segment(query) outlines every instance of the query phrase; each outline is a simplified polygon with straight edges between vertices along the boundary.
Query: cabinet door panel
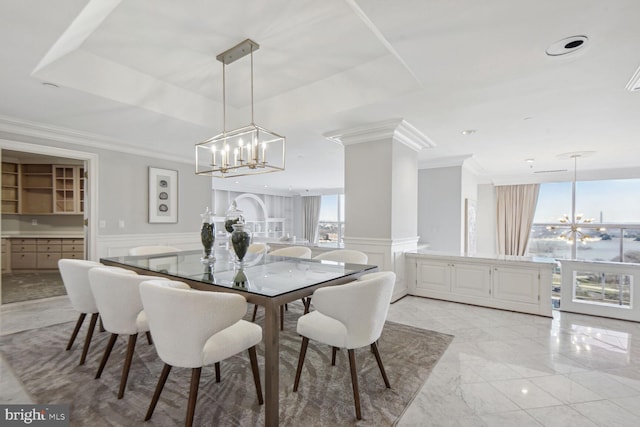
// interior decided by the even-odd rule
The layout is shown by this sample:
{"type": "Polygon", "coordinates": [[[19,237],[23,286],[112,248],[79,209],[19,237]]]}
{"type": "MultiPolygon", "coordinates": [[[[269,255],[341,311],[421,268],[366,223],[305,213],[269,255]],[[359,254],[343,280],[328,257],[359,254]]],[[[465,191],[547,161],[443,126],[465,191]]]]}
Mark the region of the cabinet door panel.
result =
{"type": "Polygon", "coordinates": [[[509,301],[538,304],[539,280],[539,273],[537,269],[516,268],[504,267],[496,267],[494,270],[494,298],[509,301]]]}
{"type": "Polygon", "coordinates": [[[459,294],[464,295],[475,296],[489,298],[491,295],[491,267],[487,265],[455,263],[452,269],[452,291],[459,294]]]}
{"type": "Polygon", "coordinates": [[[421,261],[418,263],[417,280],[417,288],[420,289],[449,292],[451,291],[450,284],[450,268],[449,263],[445,262],[431,261],[421,261]]]}
{"type": "Polygon", "coordinates": [[[36,269],[36,252],[30,253],[12,253],[11,258],[11,265],[12,269],[36,269]]]}
{"type": "Polygon", "coordinates": [[[61,253],[37,253],[37,269],[58,269],[58,261],[62,258],[61,253]]]}

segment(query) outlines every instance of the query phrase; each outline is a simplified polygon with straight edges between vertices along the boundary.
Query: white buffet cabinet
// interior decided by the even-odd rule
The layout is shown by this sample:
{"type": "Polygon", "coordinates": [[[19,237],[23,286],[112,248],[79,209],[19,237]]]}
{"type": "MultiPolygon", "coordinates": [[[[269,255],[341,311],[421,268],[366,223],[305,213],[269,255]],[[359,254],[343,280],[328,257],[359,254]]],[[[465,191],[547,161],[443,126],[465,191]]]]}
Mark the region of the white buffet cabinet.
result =
{"type": "Polygon", "coordinates": [[[555,263],[553,259],[521,257],[462,256],[423,250],[405,252],[408,272],[409,294],[414,295],[539,315],[552,317],[551,297],[552,274],[555,263]]]}

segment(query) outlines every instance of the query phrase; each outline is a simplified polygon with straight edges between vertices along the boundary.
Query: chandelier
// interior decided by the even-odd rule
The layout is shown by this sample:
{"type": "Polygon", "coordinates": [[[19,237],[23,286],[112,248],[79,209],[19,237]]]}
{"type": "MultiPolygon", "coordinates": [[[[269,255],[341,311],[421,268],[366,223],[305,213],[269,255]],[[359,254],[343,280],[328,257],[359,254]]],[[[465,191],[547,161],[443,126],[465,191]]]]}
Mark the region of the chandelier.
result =
{"type": "MultiPolygon", "coordinates": [[[[574,159],[574,174],[572,184],[572,211],[571,216],[564,214],[562,218],[559,218],[559,222],[564,226],[569,225],[569,229],[564,231],[559,235],[559,239],[565,240],[568,244],[573,245],[578,242],[584,244],[595,239],[592,236],[586,233],[581,226],[585,224],[591,224],[595,220],[592,218],[583,218],[583,213],[575,214],[575,202],[577,174],[577,159],[585,153],[568,153],[570,154],[564,155],[574,159]]],[[[547,230],[555,230],[562,226],[547,226],[547,230]]],[[[595,228],[594,231],[605,231],[605,228],[595,228]]]]}
{"type": "Polygon", "coordinates": [[[285,137],[254,124],[253,52],[259,48],[258,44],[248,39],[217,56],[216,59],[222,63],[223,97],[223,132],[196,145],[196,174],[224,178],[266,173],[284,170],[285,150],[285,137]],[[226,130],[226,66],[250,54],[251,62],[251,78],[250,82],[251,96],[251,120],[248,125],[232,130],[226,130]]]}

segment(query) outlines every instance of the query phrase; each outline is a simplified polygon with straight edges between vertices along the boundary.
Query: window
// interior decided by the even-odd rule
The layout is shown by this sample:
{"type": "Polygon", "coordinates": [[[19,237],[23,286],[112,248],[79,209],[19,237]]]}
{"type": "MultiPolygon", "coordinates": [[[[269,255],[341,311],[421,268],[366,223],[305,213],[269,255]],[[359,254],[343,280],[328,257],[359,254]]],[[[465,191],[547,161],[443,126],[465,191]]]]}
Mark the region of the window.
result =
{"type": "Polygon", "coordinates": [[[318,231],[318,241],[320,246],[326,246],[339,247],[343,245],[344,227],[344,195],[323,195],[321,198],[321,204],[318,231]]]}
{"type": "MultiPolygon", "coordinates": [[[[586,181],[576,182],[576,216],[582,215],[582,220],[577,224],[581,232],[590,237],[585,243],[577,243],[575,250],[575,259],[598,261],[608,261],[640,263],[640,200],[637,196],[640,192],[640,179],[627,179],[625,180],[586,181]],[[592,223],[585,223],[584,219],[589,220],[593,219],[592,223]]],[[[559,238],[561,234],[570,231],[570,225],[560,223],[559,218],[566,214],[571,216],[571,182],[541,184],[535,216],[530,238],[529,255],[550,257],[558,259],[572,259],[572,246],[559,238]]]]}

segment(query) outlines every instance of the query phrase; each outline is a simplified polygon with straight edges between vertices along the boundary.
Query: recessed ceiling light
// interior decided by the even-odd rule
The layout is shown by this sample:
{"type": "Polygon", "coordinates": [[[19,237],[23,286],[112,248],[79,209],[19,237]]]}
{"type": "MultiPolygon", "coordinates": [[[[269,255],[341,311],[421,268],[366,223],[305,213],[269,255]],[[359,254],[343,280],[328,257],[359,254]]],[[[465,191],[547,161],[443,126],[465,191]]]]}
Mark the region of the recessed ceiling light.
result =
{"type": "Polygon", "coordinates": [[[239,184],[239,181],[235,181],[235,184],[239,184]]]}
{"type": "Polygon", "coordinates": [[[49,82],[43,82],[42,85],[48,87],[54,88],[58,88],[59,86],[53,83],[49,82]]]}
{"type": "Polygon", "coordinates": [[[529,159],[525,159],[525,162],[529,163],[533,163],[535,159],[531,158],[527,158],[529,159]]]}
{"type": "Polygon", "coordinates": [[[568,54],[576,51],[584,47],[588,40],[587,36],[578,35],[570,37],[557,41],[547,48],[546,54],[550,56],[558,56],[568,54]]]}
{"type": "Polygon", "coordinates": [[[470,129],[466,130],[463,130],[461,133],[464,135],[470,135],[476,133],[476,130],[474,129],[470,129]]]}

